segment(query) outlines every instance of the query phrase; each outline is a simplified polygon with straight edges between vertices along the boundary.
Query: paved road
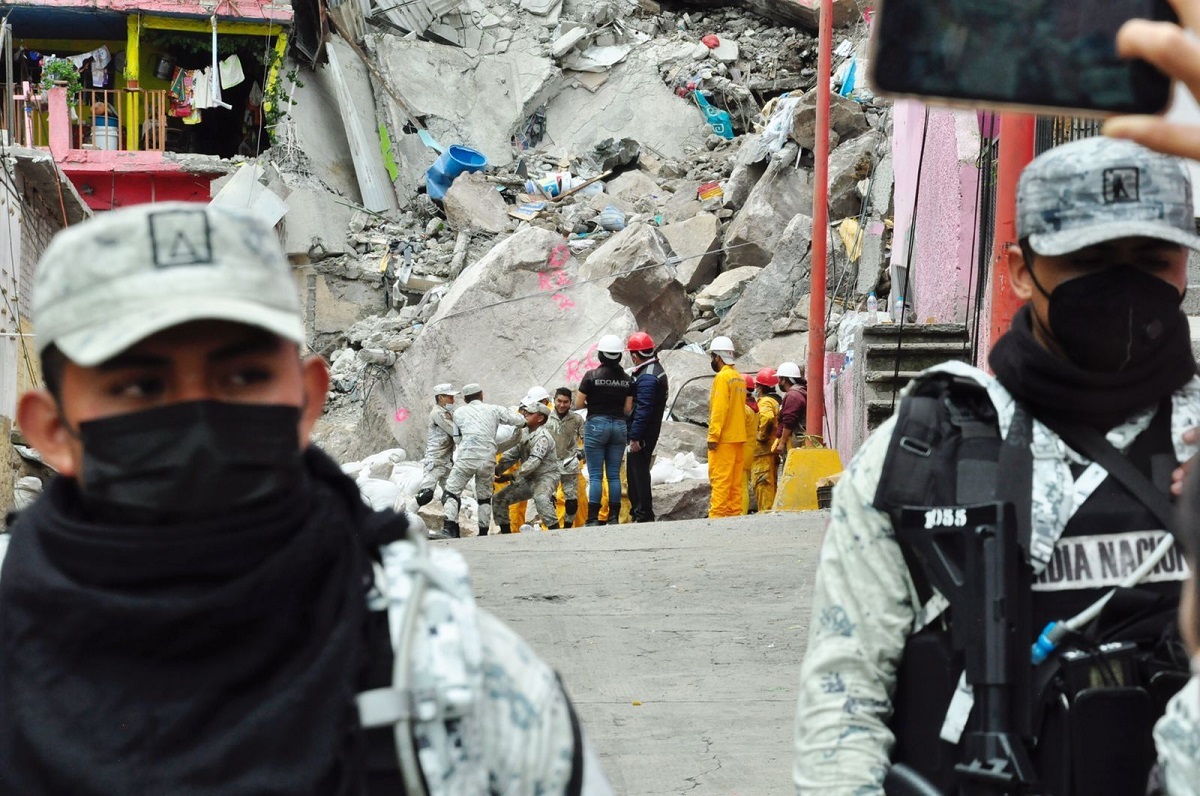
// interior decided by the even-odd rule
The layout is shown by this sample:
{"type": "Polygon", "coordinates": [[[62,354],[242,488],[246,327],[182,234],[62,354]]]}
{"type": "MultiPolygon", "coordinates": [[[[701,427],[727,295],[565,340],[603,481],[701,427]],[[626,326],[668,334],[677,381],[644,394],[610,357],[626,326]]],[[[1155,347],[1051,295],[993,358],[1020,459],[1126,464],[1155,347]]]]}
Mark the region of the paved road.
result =
{"type": "Polygon", "coordinates": [[[791,741],[798,671],[806,637],[813,572],[828,512],[813,512],[603,528],[460,540],[454,543],[470,560],[479,601],[518,630],[561,673],[618,794],[790,794],[791,741]]]}

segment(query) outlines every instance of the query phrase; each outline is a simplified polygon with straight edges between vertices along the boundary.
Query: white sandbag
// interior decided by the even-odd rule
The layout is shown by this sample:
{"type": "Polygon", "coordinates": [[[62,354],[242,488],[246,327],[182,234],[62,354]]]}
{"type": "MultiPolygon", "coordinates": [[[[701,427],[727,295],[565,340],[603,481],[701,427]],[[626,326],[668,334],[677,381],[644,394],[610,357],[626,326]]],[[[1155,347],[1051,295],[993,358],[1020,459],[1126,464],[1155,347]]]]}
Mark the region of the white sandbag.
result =
{"type": "Polygon", "coordinates": [[[423,468],[420,463],[412,462],[405,462],[393,466],[390,480],[398,487],[400,495],[405,498],[415,497],[420,488],[423,477],[423,468]]]}
{"type": "Polygon", "coordinates": [[[383,511],[398,508],[403,508],[404,502],[398,486],[391,481],[367,478],[357,483],[365,503],[376,511],[383,511]]]}

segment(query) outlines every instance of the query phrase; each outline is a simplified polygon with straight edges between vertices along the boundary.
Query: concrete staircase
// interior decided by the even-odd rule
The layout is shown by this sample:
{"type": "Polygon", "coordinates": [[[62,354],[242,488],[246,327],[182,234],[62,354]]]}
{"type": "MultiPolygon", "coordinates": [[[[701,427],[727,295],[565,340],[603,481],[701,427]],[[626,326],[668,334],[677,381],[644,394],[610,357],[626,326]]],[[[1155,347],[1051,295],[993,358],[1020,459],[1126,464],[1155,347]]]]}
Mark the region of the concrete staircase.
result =
{"type": "Polygon", "coordinates": [[[894,410],[893,398],[912,378],[925,369],[949,360],[970,361],[971,349],[966,326],[962,324],[940,324],[934,325],[904,324],[902,337],[899,325],[879,325],[855,330],[854,360],[848,372],[844,372],[827,389],[826,409],[832,416],[830,430],[845,464],[870,433],[891,416],[894,410]]]}
{"type": "Polygon", "coordinates": [[[904,324],[902,337],[900,325],[882,325],[864,328],[862,337],[855,350],[855,369],[862,356],[864,391],[868,434],[894,413],[893,399],[913,377],[923,370],[949,360],[970,361],[971,350],[966,326],[961,324],[917,325],[904,324]]]}

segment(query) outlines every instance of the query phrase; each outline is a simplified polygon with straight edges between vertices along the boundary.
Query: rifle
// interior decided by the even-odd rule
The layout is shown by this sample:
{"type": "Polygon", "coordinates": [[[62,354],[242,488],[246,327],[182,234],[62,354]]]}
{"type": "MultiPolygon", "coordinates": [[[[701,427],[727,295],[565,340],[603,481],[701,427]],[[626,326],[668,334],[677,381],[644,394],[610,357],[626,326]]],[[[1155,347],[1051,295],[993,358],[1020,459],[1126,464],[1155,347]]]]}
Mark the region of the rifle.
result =
{"type": "MultiPolygon", "coordinates": [[[[897,532],[900,543],[909,547],[931,585],[950,601],[952,614],[950,643],[964,658],[966,680],[974,694],[973,727],[964,733],[959,744],[960,761],[955,767],[961,794],[988,796],[1037,793],[1037,780],[1029,757],[1027,741],[1032,736],[1031,667],[1029,657],[1031,571],[1019,541],[1013,505],[1000,502],[942,508],[901,509],[897,532]]],[[[883,783],[888,796],[927,796],[938,792],[914,770],[901,764],[894,766],[883,783]]]]}

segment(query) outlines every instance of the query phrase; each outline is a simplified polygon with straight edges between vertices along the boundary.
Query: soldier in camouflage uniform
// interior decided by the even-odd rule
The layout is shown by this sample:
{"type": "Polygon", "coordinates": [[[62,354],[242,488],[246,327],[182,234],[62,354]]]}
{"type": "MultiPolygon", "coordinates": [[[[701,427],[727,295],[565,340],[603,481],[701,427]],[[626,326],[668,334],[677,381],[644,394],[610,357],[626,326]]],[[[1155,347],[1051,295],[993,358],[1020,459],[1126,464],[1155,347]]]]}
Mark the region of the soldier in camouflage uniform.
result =
{"type": "Polygon", "coordinates": [[[475,605],[465,562],[455,549],[431,546],[417,515],[371,511],[353,481],[310,441],[328,389],[328,369],[319,355],[300,356],[306,335],[291,269],[273,230],[250,214],[192,203],[159,203],[114,210],[61,232],[41,258],[32,291],[32,319],[47,388],[22,395],[18,416],[27,439],[59,474],[0,536],[0,692],[0,794],[358,794],[362,796],[611,793],[557,675],[510,628],[475,605]]]}
{"type": "MultiPolygon", "coordinates": [[[[1074,424],[1098,433],[1165,492],[1162,473],[1196,453],[1182,436],[1200,420],[1200,385],[1181,302],[1186,283],[1187,248],[1198,249],[1189,179],[1181,163],[1127,142],[1098,138],[1066,144],[1037,157],[1023,172],[1018,190],[1018,245],[1009,247],[1007,264],[1014,292],[1026,302],[990,355],[995,376],[961,363],[946,363],[918,377],[905,395],[943,373],[980,386],[1003,437],[1019,427],[1031,455],[1027,554],[1031,567],[1033,631],[1074,616],[1133,573],[1148,554],[1170,539],[1146,505],[1099,466],[1068,446],[1048,425],[1074,424]],[[1109,572],[1105,551],[1122,550],[1120,568],[1109,572]]],[[[924,602],[896,535],[891,514],[877,506],[885,473],[897,420],[893,417],[866,440],[835,489],[831,518],[817,570],[808,645],[802,667],[795,735],[794,780],[797,792],[876,796],[893,761],[893,748],[906,739],[893,721],[897,703],[921,704],[922,692],[897,693],[911,637],[920,632],[945,632],[943,622],[957,619],[940,593],[924,602]]],[[[1153,605],[1169,605],[1186,573],[1178,550],[1165,545],[1168,556],[1132,589],[1153,605]]],[[[937,703],[932,737],[915,740],[929,751],[939,744],[937,724],[953,739],[955,718],[973,728],[979,717],[937,703]]],[[[933,684],[938,675],[925,671],[929,692],[953,693],[954,682],[933,684]]],[[[1193,768],[1198,745],[1194,727],[1187,731],[1193,768]]],[[[1164,636],[1173,623],[1168,614],[1154,632],[1164,636]]],[[[1159,734],[1181,726],[1170,713],[1159,734]]],[[[1129,749],[1145,747],[1146,737],[1128,739],[1129,749]]],[[[1067,796],[1051,784],[1039,792],[1067,796]]]]}
{"type": "Polygon", "coordinates": [[[445,383],[434,386],[435,406],[430,413],[425,454],[423,460],[423,477],[416,499],[418,506],[424,506],[433,500],[435,487],[440,486],[444,489],[446,481],[452,467],[455,444],[458,434],[451,409],[456,392],[450,384],[445,383]]]}
{"type": "Polygon", "coordinates": [[[552,410],[545,403],[528,401],[518,409],[526,421],[527,432],[516,445],[502,456],[495,470],[497,477],[516,464],[522,462],[512,482],[498,493],[493,500],[495,515],[502,534],[511,533],[508,510],[512,504],[532,499],[545,528],[556,528],[557,520],[554,496],[561,470],[556,454],[556,443],[546,425],[552,410]]]}

